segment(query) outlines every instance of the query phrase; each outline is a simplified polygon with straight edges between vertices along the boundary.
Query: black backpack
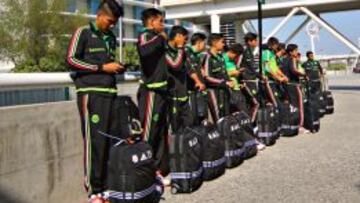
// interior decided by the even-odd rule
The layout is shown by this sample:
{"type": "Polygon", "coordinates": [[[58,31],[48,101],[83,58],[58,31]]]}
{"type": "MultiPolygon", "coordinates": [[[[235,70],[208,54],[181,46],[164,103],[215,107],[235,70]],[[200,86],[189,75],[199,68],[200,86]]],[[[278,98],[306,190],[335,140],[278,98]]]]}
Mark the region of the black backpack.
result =
{"type": "Polygon", "coordinates": [[[329,114],[333,114],[334,112],[334,99],[331,91],[326,90],[326,91],[323,92],[323,96],[325,100],[326,106],[326,112],[324,113],[329,114]]]}
{"type": "Polygon", "coordinates": [[[265,106],[267,107],[260,108],[258,112],[257,120],[258,132],[258,136],[261,141],[267,146],[270,146],[275,144],[278,137],[278,124],[275,111],[275,107],[271,106],[265,106]]]}
{"type": "Polygon", "coordinates": [[[246,113],[243,111],[239,112],[237,112],[233,114],[234,117],[238,123],[241,127],[241,138],[244,145],[244,159],[248,159],[253,157],[257,155],[257,145],[256,138],[250,116],[246,113]]]}
{"type": "Polygon", "coordinates": [[[201,143],[203,150],[202,154],[203,154],[202,158],[203,162],[203,181],[209,181],[215,179],[221,176],[225,173],[226,168],[225,145],[224,139],[218,131],[216,126],[208,122],[204,122],[203,125],[195,127],[194,130],[198,132],[202,135],[201,143]]]}
{"type": "Polygon", "coordinates": [[[218,128],[219,131],[224,138],[225,140],[225,147],[226,167],[229,168],[233,168],[240,165],[243,161],[244,157],[244,152],[245,152],[243,140],[241,136],[242,136],[241,126],[237,121],[232,115],[229,115],[218,120],[217,124],[218,128]]]}
{"type": "Polygon", "coordinates": [[[288,103],[281,103],[280,106],[281,127],[281,132],[282,136],[294,136],[298,135],[299,131],[299,110],[295,107],[288,103]]]}
{"type": "Polygon", "coordinates": [[[156,203],[160,201],[162,191],[158,189],[160,188],[156,178],[156,170],[153,158],[151,146],[143,141],[139,141],[134,144],[115,144],[110,150],[108,165],[108,174],[107,181],[108,191],[106,192],[106,196],[110,201],[112,203],[125,203],[129,202],[134,203],[156,203]]]}
{"type": "Polygon", "coordinates": [[[132,136],[136,137],[141,135],[142,131],[137,127],[140,126],[141,128],[141,124],[139,116],[139,112],[138,108],[131,98],[132,97],[126,96],[118,96],[115,101],[114,104],[114,119],[116,120],[115,125],[112,129],[113,130],[111,133],[123,139],[126,139],[132,136]]]}
{"type": "Polygon", "coordinates": [[[188,128],[184,128],[186,129],[181,129],[177,132],[171,135],[170,136],[170,160],[171,191],[173,194],[180,193],[190,193],[197,190],[201,186],[203,181],[202,178],[203,167],[202,166],[202,149],[200,141],[202,135],[194,129],[188,128]]]}

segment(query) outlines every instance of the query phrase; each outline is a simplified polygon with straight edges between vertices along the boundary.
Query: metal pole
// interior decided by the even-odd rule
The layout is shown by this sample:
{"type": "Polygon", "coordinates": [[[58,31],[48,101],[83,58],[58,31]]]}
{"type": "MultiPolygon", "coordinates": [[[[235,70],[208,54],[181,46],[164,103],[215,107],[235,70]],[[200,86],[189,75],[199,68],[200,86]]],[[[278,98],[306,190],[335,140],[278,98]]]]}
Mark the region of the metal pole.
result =
{"type": "Polygon", "coordinates": [[[263,39],[262,41],[263,36],[262,25],[262,4],[261,0],[258,0],[258,24],[259,40],[259,70],[261,75],[263,71],[262,70],[262,47],[263,39]]]}
{"type": "Polygon", "coordinates": [[[119,59],[121,63],[124,63],[123,56],[123,17],[120,17],[119,20],[119,27],[118,25],[119,29],[119,59]]]}

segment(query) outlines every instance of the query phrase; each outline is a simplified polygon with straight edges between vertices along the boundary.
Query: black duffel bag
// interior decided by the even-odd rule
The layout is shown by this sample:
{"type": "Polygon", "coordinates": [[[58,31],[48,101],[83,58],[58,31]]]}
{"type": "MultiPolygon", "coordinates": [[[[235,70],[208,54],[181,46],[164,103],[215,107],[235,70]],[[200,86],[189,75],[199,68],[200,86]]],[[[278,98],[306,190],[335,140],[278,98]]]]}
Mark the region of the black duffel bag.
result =
{"type": "Polygon", "coordinates": [[[244,157],[244,144],[241,136],[241,132],[242,133],[240,124],[237,121],[232,115],[229,115],[218,120],[217,124],[218,128],[219,131],[224,138],[225,140],[225,147],[226,167],[229,168],[233,168],[240,165],[243,161],[244,157]]]}
{"type": "Polygon", "coordinates": [[[116,144],[110,149],[108,165],[108,172],[107,183],[108,189],[105,193],[105,197],[110,200],[111,203],[125,203],[129,202],[134,203],[156,203],[160,201],[162,193],[162,187],[156,179],[156,170],[153,158],[151,145],[139,140],[132,144],[128,144],[126,141],[112,137],[116,140],[121,140],[116,144]]]}
{"type": "Polygon", "coordinates": [[[325,101],[326,105],[326,114],[333,114],[334,112],[334,99],[331,91],[327,90],[323,92],[323,96],[326,102],[325,101]]]}
{"type": "Polygon", "coordinates": [[[244,152],[244,159],[248,159],[253,157],[256,156],[257,152],[257,143],[256,138],[250,116],[246,113],[243,111],[239,112],[237,112],[233,114],[234,117],[240,126],[241,128],[241,139],[244,145],[243,144],[244,152]]]}
{"type": "Polygon", "coordinates": [[[188,128],[184,128],[186,129],[181,129],[177,132],[171,135],[170,136],[170,161],[171,191],[173,194],[180,193],[190,193],[197,190],[201,186],[203,181],[202,178],[203,167],[202,166],[202,149],[200,141],[202,135],[194,129],[188,128]]]}
{"type": "Polygon", "coordinates": [[[259,109],[258,114],[257,120],[258,132],[258,136],[262,143],[263,143],[267,146],[270,146],[275,144],[278,137],[279,132],[278,129],[278,123],[276,117],[275,107],[271,106],[267,106],[259,109]]]}
{"type": "Polygon", "coordinates": [[[117,120],[116,121],[113,127],[112,125],[112,130],[111,134],[113,134],[120,138],[125,139],[126,139],[132,136],[133,137],[138,137],[142,134],[141,128],[141,124],[139,116],[139,112],[138,108],[131,98],[132,97],[126,96],[118,96],[115,101],[114,104],[114,120],[117,120]]]}
{"type": "Polygon", "coordinates": [[[282,136],[294,136],[298,135],[299,131],[299,109],[295,107],[288,103],[281,103],[280,106],[281,127],[281,132],[282,136]]]}
{"type": "Polygon", "coordinates": [[[226,168],[225,145],[224,139],[221,135],[217,129],[217,126],[212,124],[208,122],[203,122],[203,125],[194,128],[195,131],[202,135],[201,144],[203,149],[202,153],[203,173],[203,181],[209,181],[215,179],[221,176],[225,173],[226,168]]]}

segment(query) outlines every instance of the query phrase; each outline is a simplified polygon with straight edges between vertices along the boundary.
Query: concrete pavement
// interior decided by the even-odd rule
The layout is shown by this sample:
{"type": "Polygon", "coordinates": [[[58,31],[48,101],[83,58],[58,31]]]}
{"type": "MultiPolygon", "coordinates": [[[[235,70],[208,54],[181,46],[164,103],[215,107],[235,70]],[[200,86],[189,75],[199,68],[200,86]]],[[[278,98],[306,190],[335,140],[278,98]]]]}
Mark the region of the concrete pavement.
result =
{"type": "MultiPolygon", "coordinates": [[[[224,203],[251,202],[345,202],[353,203],[360,201],[360,90],[348,91],[334,90],[335,100],[335,114],[328,116],[321,120],[321,131],[316,134],[300,135],[293,138],[281,138],[275,146],[268,148],[253,159],[247,161],[235,169],[227,170],[225,175],[214,181],[205,183],[200,190],[190,195],[172,195],[167,191],[164,202],[179,203],[203,203],[220,202],[224,203]]],[[[357,75],[354,81],[350,81],[352,85],[359,85],[357,75]]],[[[338,85],[345,84],[340,81],[332,81],[338,85]]]]}

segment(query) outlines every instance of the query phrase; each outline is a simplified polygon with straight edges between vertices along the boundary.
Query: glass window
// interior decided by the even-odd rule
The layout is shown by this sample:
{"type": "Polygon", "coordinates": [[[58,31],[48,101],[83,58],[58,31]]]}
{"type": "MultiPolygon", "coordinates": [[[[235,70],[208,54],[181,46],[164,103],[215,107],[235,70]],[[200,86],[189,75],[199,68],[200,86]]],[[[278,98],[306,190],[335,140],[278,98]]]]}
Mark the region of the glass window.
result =
{"type": "Polygon", "coordinates": [[[90,14],[96,14],[98,7],[100,3],[100,0],[88,0],[88,6],[90,14]]]}

